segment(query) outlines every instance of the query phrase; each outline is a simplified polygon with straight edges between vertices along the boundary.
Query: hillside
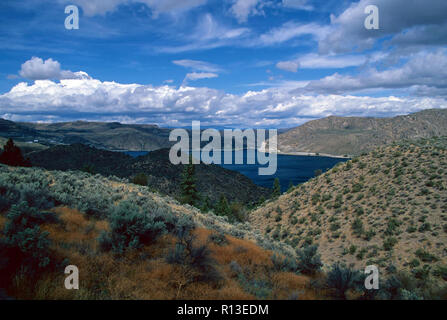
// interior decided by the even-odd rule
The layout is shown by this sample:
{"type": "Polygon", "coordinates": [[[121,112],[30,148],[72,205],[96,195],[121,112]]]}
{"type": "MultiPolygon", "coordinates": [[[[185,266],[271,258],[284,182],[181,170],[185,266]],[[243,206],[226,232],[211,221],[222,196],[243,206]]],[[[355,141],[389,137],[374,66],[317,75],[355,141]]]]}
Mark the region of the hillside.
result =
{"type": "Polygon", "coordinates": [[[169,141],[169,129],[163,129],[153,125],[131,125],[116,123],[88,122],[81,121],[49,124],[47,123],[17,123],[10,121],[0,119],[0,137],[13,138],[18,141],[25,142],[37,140],[41,143],[47,145],[81,143],[99,148],[111,150],[148,151],[169,147],[171,144],[169,141]]]}
{"type": "MultiPolygon", "coordinates": [[[[438,260],[430,262],[444,238],[438,225],[431,217],[427,218],[421,232],[427,237],[423,242],[429,252],[419,256],[430,265],[429,274],[422,268],[411,278],[399,272],[389,278],[381,278],[381,290],[372,292],[364,289],[364,272],[340,265],[322,264],[315,246],[309,246],[295,250],[290,245],[260,233],[256,228],[264,232],[259,223],[229,223],[227,217],[217,216],[210,212],[204,213],[190,206],[183,206],[171,198],[150,192],[148,188],[131,184],[122,179],[79,172],[48,171],[37,168],[16,168],[0,165],[0,281],[0,298],[33,299],[84,299],[91,300],[114,299],[243,299],[291,299],[295,300],[318,299],[447,299],[447,287],[441,278],[447,279],[445,268],[435,269],[445,258],[439,254],[438,260]],[[66,290],[63,286],[65,277],[64,268],[69,265],[77,266],[81,274],[79,290],[66,290]],[[434,232],[438,232],[436,240],[428,244],[434,232]],[[431,231],[426,230],[430,221],[431,231]]],[[[284,214],[291,207],[287,197],[297,198],[298,189],[255,212],[260,213],[282,204],[284,214]]],[[[333,261],[321,240],[322,257],[327,261],[333,261]]],[[[334,249],[333,260],[344,260],[334,249]]],[[[403,248],[412,252],[416,247],[412,243],[403,248]]],[[[430,149],[431,153],[438,152],[445,156],[445,149],[436,151],[430,149]]],[[[395,248],[400,248],[401,237],[396,235],[399,241],[395,248]]],[[[295,225],[284,220],[285,227],[295,225]]],[[[443,193],[438,200],[445,201],[443,193]]],[[[433,186],[440,187],[436,180],[433,186]]]]}
{"type": "Polygon", "coordinates": [[[317,244],[325,266],[340,261],[362,269],[371,264],[380,266],[385,273],[395,270],[408,270],[415,278],[426,279],[430,275],[442,283],[447,280],[446,268],[447,262],[447,137],[411,142],[403,142],[379,148],[372,152],[342,164],[283,195],[278,199],[251,213],[249,219],[253,227],[271,238],[283,241],[298,248],[308,244],[317,244]]]}
{"type": "Polygon", "coordinates": [[[0,295],[21,299],[269,299],[285,299],[298,296],[302,299],[313,299],[321,297],[319,293],[310,287],[310,277],[279,269],[272,263],[272,252],[294,257],[294,252],[287,245],[266,241],[246,224],[231,225],[225,218],[203,213],[189,206],[182,206],[172,199],[149,192],[147,188],[125,183],[117,178],[108,179],[79,172],[46,171],[34,168],[10,168],[0,165],[0,272],[0,295]],[[82,274],[79,290],[66,290],[63,285],[65,277],[64,268],[69,264],[77,266],[82,274]],[[27,248],[22,247],[19,239],[26,235],[27,248]]]}
{"type": "MultiPolygon", "coordinates": [[[[20,148],[23,153],[23,154],[27,154],[31,152],[44,150],[48,148],[49,147],[38,143],[30,142],[21,142],[19,141],[14,143],[20,148]]],[[[6,143],[8,139],[6,138],[0,137],[0,152],[6,143]]]]}
{"type": "Polygon", "coordinates": [[[404,139],[416,139],[447,135],[447,110],[442,109],[428,110],[408,115],[389,118],[334,117],[335,116],[308,122],[303,125],[288,131],[278,136],[278,150],[283,153],[317,153],[341,156],[346,155],[357,155],[371,151],[377,147],[404,139]]]}
{"type": "MultiPolygon", "coordinates": [[[[154,151],[146,155],[135,159],[122,153],[96,149],[80,144],[76,144],[68,146],[55,146],[43,151],[27,154],[34,166],[45,168],[49,170],[82,170],[87,166],[96,173],[132,179],[136,175],[143,173],[148,177],[148,186],[152,189],[164,194],[179,198],[181,191],[181,177],[184,169],[184,165],[174,166],[169,160],[169,150],[165,149],[154,151]]],[[[201,164],[196,166],[197,188],[203,198],[208,197],[213,204],[218,201],[221,195],[225,195],[228,200],[249,204],[257,203],[261,197],[267,198],[270,194],[270,190],[257,186],[248,178],[237,172],[225,169],[219,166],[201,164]]]]}

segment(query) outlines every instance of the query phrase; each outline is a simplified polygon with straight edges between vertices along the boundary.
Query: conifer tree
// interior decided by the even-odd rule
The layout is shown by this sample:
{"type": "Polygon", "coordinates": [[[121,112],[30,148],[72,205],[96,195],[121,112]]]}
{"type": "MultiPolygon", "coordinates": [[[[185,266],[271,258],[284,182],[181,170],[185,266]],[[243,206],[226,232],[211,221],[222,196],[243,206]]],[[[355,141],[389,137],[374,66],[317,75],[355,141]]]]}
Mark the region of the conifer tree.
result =
{"type": "Polygon", "coordinates": [[[275,197],[279,197],[281,194],[281,189],[280,182],[279,178],[275,178],[273,187],[273,191],[272,196],[275,197]]]}
{"type": "Polygon", "coordinates": [[[31,163],[26,159],[24,158],[20,149],[20,148],[15,145],[13,140],[10,138],[5,145],[3,151],[0,155],[0,163],[2,163],[10,166],[14,166],[31,167],[31,163]]]}
{"type": "Polygon", "coordinates": [[[216,214],[222,216],[230,216],[231,214],[231,209],[228,202],[227,198],[223,195],[222,194],[216,208],[216,214]]]}
{"type": "Polygon", "coordinates": [[[291,180],[289,183],[289,184],[287,192],[290,193],[292,191],[293,191],[294,186],[291,180]]]}
{"type": "Polygon", "coordinates": [[[192,206],[196,206],[199,201],[199,196],[198,191],[196,186],[195,169],[194,165],[192,161],[192,157],[190,157],[189,164],[186,166],[182,175],[181,188],[182,192],[181,199],[182,204],[188,204],[192,206]]]}

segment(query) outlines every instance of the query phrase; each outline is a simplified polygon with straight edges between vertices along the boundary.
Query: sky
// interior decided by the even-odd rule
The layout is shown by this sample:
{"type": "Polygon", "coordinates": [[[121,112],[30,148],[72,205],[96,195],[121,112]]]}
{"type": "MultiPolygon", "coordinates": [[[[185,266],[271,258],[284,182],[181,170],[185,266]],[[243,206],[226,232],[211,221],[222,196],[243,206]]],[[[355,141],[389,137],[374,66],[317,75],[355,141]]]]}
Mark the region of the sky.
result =
{"type": "Polygon", "coordinates": [[[1,0],[0,5],[0,117],[15,121],[56,122],[82,120],[157,124],[164,127],[185,127],[198,120],[206,127],[260,128],[290,128],[311,120],[333,115],[348,116],[390,117],[433,108],[447,108],[447,0],[435,0],[186,0],[1,0]],[[71,4],[79,9],[79,29],[66,29],[65,20],[70,14],[64,10],[71,4]],[[364,11],[371,4],[378,8],[378,29],[367,29],[364,25],[370,14],[364,11]]]}

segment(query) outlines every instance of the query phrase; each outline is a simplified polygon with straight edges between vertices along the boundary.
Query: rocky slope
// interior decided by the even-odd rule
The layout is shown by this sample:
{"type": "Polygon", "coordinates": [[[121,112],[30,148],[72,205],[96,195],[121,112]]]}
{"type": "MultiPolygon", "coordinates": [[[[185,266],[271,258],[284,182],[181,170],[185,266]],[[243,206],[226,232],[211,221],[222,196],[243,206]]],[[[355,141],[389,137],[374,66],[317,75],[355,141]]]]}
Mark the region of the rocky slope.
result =
{"type": "Polygon", "coordinates": [[[408,115],[391,118],[336,117],[334,116],[309,122],[299,127],[290,130],[278,136],[278,148],[280,152],[287,153],[292,153],[299,152],[328,154],[341,156],[346,155],[358,155],[370,151],[379,146],[403,139],[409,139],[428,138],[436,136],[447,135],[447,110],[443,109],[438,109],[434,110],[428,110],[408,115]]]}

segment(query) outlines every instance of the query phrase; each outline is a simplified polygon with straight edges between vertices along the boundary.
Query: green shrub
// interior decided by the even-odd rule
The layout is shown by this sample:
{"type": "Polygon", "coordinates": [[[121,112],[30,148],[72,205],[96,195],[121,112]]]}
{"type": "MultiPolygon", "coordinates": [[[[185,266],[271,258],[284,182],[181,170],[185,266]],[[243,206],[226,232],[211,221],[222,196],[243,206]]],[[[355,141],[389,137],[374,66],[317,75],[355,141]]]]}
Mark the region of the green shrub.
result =
{"type": "Polygon", "coordinates": [[[359,260],[364,260],[362,259],[366,256],[364,255],[369,251],[365,248],[363,248],[357,253],[356,258],[359,260]]]}
{"type": "Polygon", "coordinates": [[[291,272],[295,273],[299,272],[298,264],[297,264],[296,260],[292,258],[286,257],[283,258],[275,253],[271,256],[271,260],[273,264],[275,270],[279,272],[291,272]]]}
{"type": "Polygon", "coordinates": [[[384,299],[391,300],[403,300],[402,292],[414,292],[417,287],[417,283],[415,278],[409,274],[405,272],[400,272],[393,274],[389,277],[382,286],[381,292],[384,299]]]}
{"type": "Polygon", "coordinates": [[[8,221],[5,226],[5,232],[6,236],[10,236],[29,228],[33,228],[37,225],[38,226],[47,223],[57,223],[58,219],[55,213],[51,212],[42,212],[35,208],[29,207],[26,202],[22,202],[17,205],[13,205],[7,215],[8,221]]]}
{"type": "Polygon", "coordinates": [[[440,277],[445,281],[447,281],[447,266],[437,266],[433,272],[434,275],[438,277],[440,277]]]}
{"type": "Polygon", "coordinates": [[[193,272],[187,272],[190,278],[189,283],[200,281],[207,282],[218,282],[223,278],[215,267],[216,262],[213,258],[210,250],[207,245],[194,245],[195,237],[191,232],[190,228],[187,226],[184,228],[178,229],[177,232],[178,241],[176,244],[174,249],[170,250],[166,257],[166,261],[171,264],[176,264],[181,265],[191,270],[193,272]]]}
{"type": "Polygon", "coordinates": [[[410,261],[409,265],[411,268],[415,268],[419,266],[420,265],[420,261],[417,259],[412,259],[414,260],[410,261]]]}
{"type": "Polygon", "coordinates": [[[392,250],[392,249],[397,243],[398,242],[396,238],[392,237],[390,237],[384,240],[383,245],[384,250],[388,251],[392,250]]]}
{"type": "Polygon", "coordinates": [[[243,274],[239,274],[238,279],[245,291],[253,295],[258,299],[264,300],[269,298],[272,292],[272,284],[267,280],[255,278],[249,279],[245,276],[243,274]]]}
{"type": "Polygon", "coordinates": [[[338,222],[333,222],[332,224],[331,222],[330,229],[333,233],[334,232],[340,229],[340,223],[338,222]]]}
{"type": "Polygon", "coordinates": [[[420,248],[415,252],[415,254],[421,261],[430,263],[431,262],[435,262],[439,260],[436,256],[420,248]]]}
{"type": "Polygon", "coordinates": [[[357,183],[353,185],[352,188],[352,192],[355,193],[359,192],[363,189],[363,185],[359,183],[357,183]]]}
{"type": "Polygon", "coordinates": [[[321,257],[318,253],[318,245],[309,245],[300,250],[297,250],[298,269],[299,269],[301,273],[306,274],[314,274],[320,270],[323,265],[321,261],[321,257]]]}
{"type": "Polygon", "coordinates": [[[353,165],[352,166],[352,161],[347,161],[345,167],[344,166],[344,171],[348,171],[352,169],[353,165]]]}
{"type": "Polygon", "coordinates": [[[369,229],[371,230],[365,231],[364,235],[364,239],[368,241],[370,241],[376,234],[376,233],[373,229],[369,229]]]}
{"type": "Polygon", "coordinates": [[[132,182],[134,184],[143,186],[147,186],[148,184],[148,178],[146,174],[142,173],[140,173],[133,177],[132,182]]]}
{"type": "Polygon", "coordinates": [[[431,231],[432,230],[431,228],[431,224],[428,222],[423,223],[419,228],[418,231],[422,233],[423,233],[427,231],[431,231]]]}
{"type": "Polygon", "coordinates": [[[122,201],[112,212],[109,219],[110,221],[110,232],[107,234],[102,234],[99,239],[100,246],[104,250],[110,249],[117,253],[122,253],[128,249],[137,249],[144,245],[152,244],[156,239],[167,231],[167,226],[162,217],[152,214],[143,212],[138,206],[129,201],[122,201]]]}
{"type": "Polygon", "coordinates": [[[54,222],[56,220],[52,213],[39,213],[37,209],[33,208],[29,208],[27,204],[23,202],[21,204],[12,206],[7,216],[8,220],[5,226],[4,233],[4,238],[0,238],[0,274],[5,275],[9,275],[9,277],[0,277],[0,286],[6,286],[13,277],[19,271],[28,277],[32,277],[42,270],[48,267],[51,261],[50,247],[50,241],[48,238],[48,232],[41,231],[39,224],[54,222]]]}
{"type": "Polygon", "coordinates": [[[360,237],[363,234],[364,230],[363,223],[361,219],[357,218],[353,221],[352,226],[353,232],[356,236],[360,237]]]}
{"type": "Polygon", "coordinates": [[[354,255],[357,249],[358,248],[354,245],[351,245],[348,250],[349,254],[354,255]]]}
{"type": "Polygon", "coordinates": [[[391,236],[397,233],[398,232],[398,228],[401,224],[401,222],[394,218],[390,218],[387,223],[387,228],[385,231],[385,235],[390,236],[391,236]]]}
{"type": "Polygon", "coordinates": [[[423,281],[427,281],[429,279],[430,273],[430,266],[426,265],[423,266],[419,268],[416,268],[412,270],[412,273],[416,279],[419,279],[423,281]]]}
{"type": "Polygon", "coordinates": [[[220,246],[221,246],[225,245],[229,243],[228,240],[224,234],[220,233],[211,233],[208,238],[211,242],[220,246]]]}
{"type": "Polygon", "coordinates": [[[320,203],[320,197],[321,197],[319,193],[314,193],[312,196],[311,200],[313,205],[316,205],[319,201],[320,203]]]}
{"type": "Polygon", "coordinates": [[[363,278],[362,274],[358,271],[353,270],[352,267],[349,267],[344,264],[336,263],[331,268],[327,275],[327,284],[330,289],[334,289],[335,293],[335,297],[342,299],[346,299],[346,291],[350,289],[357,289],[363,284],[362,282],[363,278]]]}

